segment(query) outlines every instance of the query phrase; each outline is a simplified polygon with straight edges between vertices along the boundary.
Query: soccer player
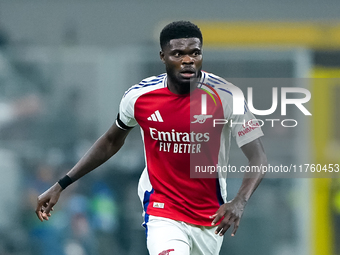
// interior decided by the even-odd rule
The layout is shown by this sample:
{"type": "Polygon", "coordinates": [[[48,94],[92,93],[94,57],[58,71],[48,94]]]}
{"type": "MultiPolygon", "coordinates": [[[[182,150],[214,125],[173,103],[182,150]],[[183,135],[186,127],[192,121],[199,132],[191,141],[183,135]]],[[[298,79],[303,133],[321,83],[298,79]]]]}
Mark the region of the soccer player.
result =
{"type": "Polygon", "coordinates": [[[144,225],[146,229],[147,245],[150,255],[211,255],[219,254],[224,234],[232,226],[232,237],[236,233],[246,204],[264,176],[260,172],[250,177],[247,173],[235,198],[228,202],[226,196],[226,180],[224,175],[216,171],[219,166],[227,166],[231,135],[235,136],[238,145],[248,159],[250,166],[262,166],[268,163],[259,137],[263,135],[257,122],[244,103],[244,114],[239,115],[233,114],[234,85],[215,75],[202,71],[202,34],[197,26],[187,21],[176,21],[165,26],[160,35],[160,58],[165,65],[166,73],[146,79],[128,89],[123,96],[116,121],[103,136],[99,138],[79,162],[60,180],[38,197],[36,213],[41,221],[48,220],[51,215],[51,211],[65,188],[109,159],[122,147],[130,130],[138,124],[141,128],[145,151],[146,165],[139,182],[138,193],[144,208],[144,225]],[[215,120],[225,120],[225,125],[217,124],[215,120]]]}

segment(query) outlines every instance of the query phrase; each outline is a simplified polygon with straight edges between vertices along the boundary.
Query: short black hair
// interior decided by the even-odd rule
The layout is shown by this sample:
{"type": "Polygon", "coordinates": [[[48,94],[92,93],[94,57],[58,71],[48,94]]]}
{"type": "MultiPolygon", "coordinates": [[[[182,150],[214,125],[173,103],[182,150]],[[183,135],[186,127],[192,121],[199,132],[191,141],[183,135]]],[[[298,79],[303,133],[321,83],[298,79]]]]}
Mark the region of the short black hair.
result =
{"type": "Polygon", "coordinates": [[[198,26],[194,24],[189,21],[174,21],[164,27],[160,34],[160,43],[161,49],[164,49],[164,45],[165,47],[172,39],[187,38],[198,38],[203,45],[203,41],[202,34],[198,26]]]}

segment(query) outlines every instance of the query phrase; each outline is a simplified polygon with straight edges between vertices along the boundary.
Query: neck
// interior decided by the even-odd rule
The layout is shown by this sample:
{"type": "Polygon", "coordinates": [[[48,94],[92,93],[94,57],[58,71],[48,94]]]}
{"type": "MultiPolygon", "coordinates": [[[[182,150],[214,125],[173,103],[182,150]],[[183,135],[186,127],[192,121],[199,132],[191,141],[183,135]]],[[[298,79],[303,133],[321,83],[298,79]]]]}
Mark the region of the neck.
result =
{"type": "Polygon", "coordinates": [[[186,83],[181,83],[183,84],[173,81],[168,75],[167,80],[167,86],[170,91],[175,94],[187,94],[191,92],[196,89],[197,86],[200,79],[200,77],[193,79],[189,80],[191,81],[186,83]]]}

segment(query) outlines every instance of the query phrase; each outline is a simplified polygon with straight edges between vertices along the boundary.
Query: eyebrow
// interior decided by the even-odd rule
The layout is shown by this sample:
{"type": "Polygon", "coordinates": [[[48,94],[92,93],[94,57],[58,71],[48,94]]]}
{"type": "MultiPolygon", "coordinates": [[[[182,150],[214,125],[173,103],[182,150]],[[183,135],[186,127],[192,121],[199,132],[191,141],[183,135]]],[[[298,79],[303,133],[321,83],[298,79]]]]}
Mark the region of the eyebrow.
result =
{"type": "MultiPolygon", "coordinates": [[[[182,53],[186,51],[187,50],[181,49],[170,49],[169,51],[170,53],[177,52],[182,53]]],[[[194,48],[187,51],[190,51],[188,52],[200,51],[201,52],[202,51],[201,48],[194,48]]]]}

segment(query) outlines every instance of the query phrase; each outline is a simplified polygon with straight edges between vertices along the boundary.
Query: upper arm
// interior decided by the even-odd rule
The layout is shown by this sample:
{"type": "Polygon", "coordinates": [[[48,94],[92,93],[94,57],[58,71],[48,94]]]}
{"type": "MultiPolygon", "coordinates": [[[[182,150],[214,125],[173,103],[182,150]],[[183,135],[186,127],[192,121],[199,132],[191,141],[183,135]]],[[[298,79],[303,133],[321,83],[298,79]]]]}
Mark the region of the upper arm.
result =
{"type": "Polygon", "coordinates": [[[250,161],[254,159],[260,160],[262,162],[267,163],[267,159],[266,156],[261,139],[259,138],[256,139],[242,146],[241,148],[243,152],[248,159],[250,161]]]}
{"type": "Polygon", "coordinates": [[[132,128],[127,129],[125,130],[117,126],[115,122],[106,132],[104,135],[104,136],[107,140],[111,144],[115,146],[122,146],[127,136],[131,130],[132,128]]]}

